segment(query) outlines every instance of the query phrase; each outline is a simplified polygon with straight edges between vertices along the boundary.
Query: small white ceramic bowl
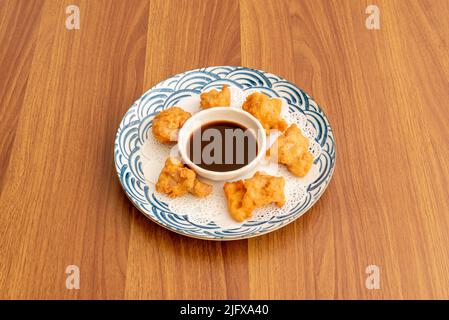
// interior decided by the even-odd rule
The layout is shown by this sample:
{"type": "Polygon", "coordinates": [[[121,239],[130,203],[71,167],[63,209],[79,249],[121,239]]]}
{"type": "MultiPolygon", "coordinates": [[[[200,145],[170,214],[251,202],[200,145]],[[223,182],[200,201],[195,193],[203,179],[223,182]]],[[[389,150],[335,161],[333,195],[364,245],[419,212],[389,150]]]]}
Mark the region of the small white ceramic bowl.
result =
{"type": "Polygon", "coordinates": [[[178,135],[178,148],[184,163],[192,169],[199,175],[205,178],[217,181],[229,180],[248,173],[260,162],[264,155],[266,147],[266,138],[265,131],[260,122],[253,116],[244,110],[232,107],[216,107],[200,111],[195,114],[185,122],[178,135]],[[189,140],[194,131],[205,124],[217,121],[228,121],[236,123],[257,133],[257,138],[258,152],[255,158],[248,164],[236,170],[222,172],[207,170],[200,167],[190,160],[188,153],[188,146],[189,140]]]}

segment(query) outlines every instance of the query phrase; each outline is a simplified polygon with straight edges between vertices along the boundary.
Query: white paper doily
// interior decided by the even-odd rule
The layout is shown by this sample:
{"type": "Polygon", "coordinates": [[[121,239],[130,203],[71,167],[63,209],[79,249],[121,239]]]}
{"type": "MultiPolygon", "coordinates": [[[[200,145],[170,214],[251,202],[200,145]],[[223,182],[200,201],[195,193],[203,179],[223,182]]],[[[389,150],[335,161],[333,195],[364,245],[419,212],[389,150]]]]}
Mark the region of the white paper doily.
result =
{"type": "MultiPolygon", "coordinates": [[[[142,165],[142,170],[150,192],[154,192],[159,200],[167,203],[171,211],[181,215],[185,215],[193,223],[204,225],[212,221],[220,227],[225,228],[239,227],[242,223],[237,222],[231,218],[227,208],[226,200],[223,190],[223,182],[212,181],[198,177],[203,181],[212,184],[214,189],[211,195],[205,198],[197,198],[189,194],[179,198],[170,198],[163,194],[156,192],[155,187],[159,174],[163,167],[168,156],[179,157],[177,145],[173,146],[162,145],[150,134],[140,150],[142,165]]],[[[319,171],[315,163],[305,178],[299,178],[294,176],[283,166],[268,160],[264,159],[253,172],[234,180],[238,180],[251,177],[257,171],[263,171],[274,176],[283,176],[286,182],[285,189],[286,202],[282,208],[271,205],[255,210],[250,221],[268,221],[275,215],[285,215],[306,195],[306,186],[313,182],[318,176],[319,171]]],[[[309,149],[316,160],[321,153],[321,146],[314,140],[317,134],[315,128],[307,122],[306,116],[299,112],[289,113],[287,101],[283,100],[282,115],[290,125],[295,122],[309,140],[310,144],[309,149]]],[[[240,109],[247,96],[257,90],[248,90],[244,92],[235,86],[231,86],[231,105],[240,109]]],[[[199,106],[200,101],[199,94],[179,101],[176,105],[193,114],[201,110],[199,106]]],[[[267,139],[267,149],[274,142],[279,133],[273,131],[267,139]]]]}

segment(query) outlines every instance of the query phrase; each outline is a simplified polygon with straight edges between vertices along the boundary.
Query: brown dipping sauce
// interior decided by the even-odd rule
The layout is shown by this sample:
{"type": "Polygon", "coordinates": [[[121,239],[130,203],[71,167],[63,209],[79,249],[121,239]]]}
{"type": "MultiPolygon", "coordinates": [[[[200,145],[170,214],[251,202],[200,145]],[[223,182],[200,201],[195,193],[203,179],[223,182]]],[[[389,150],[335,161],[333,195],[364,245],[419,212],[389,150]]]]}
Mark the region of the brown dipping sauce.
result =
{"type": "Polygon", "coordinates": [[[189,139],[188,147],[188,156],[191,161],[203,169],[212,171],[221,172],[231,171],[239,169],[251,162],[257,155],[258,149],[256,133],[248,129],[237,123],[226,121],[215,121],[203,125],[192,133],[189,139]]]}

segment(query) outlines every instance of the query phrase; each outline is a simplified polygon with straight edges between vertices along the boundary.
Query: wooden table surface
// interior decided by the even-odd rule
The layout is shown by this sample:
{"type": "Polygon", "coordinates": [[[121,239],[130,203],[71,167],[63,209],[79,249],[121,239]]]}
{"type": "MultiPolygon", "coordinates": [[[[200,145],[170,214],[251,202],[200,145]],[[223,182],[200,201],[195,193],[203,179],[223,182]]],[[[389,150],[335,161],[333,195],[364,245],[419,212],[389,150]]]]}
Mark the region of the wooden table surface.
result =
{"type": "Polygon", "coordinates": [[[449,298],[449,54],[449,0],[318,1],[314,0],[185,0],[114,1],[104,0],[0,0],[0,298],[92,298],[231,299],[250,298],[298,299],[449,298]],[[113,143],[119,122],[133,101],[154,84],[178,72],[213,65],[240,65],[261,69],[291,80],[311,95],[324,108],[334,131],[338,158],[332,182],[322,198],[306,215],[284,228],[259,238],[230,242],[212,242],[187,238],[163,229],[140,214],[127,199],[117,180],[113,158],[113,143]],[[367,30],[365,8],[372,3],[380,8],[380,30],[367,30]],[[76,4],[80,9],[80,30],[66,30],[66,6],[76,4]],[[66,289],[67,265],[80,266],[80,290],[66,289]],[[380,267],[380,289],[370,290],[365,286],[368,264],[380,267]]]}

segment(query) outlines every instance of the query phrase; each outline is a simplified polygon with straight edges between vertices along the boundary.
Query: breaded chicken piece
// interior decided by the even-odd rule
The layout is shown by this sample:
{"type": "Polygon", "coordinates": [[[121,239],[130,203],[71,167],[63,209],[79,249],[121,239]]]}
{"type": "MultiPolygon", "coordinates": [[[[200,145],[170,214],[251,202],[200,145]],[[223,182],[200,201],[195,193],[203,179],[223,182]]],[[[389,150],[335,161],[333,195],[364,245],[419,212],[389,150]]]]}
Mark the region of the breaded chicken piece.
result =
{"type": "Polygon", "coordinates": [[[171,197],[175,197],[183,195],[187,193],[193,189],[196,177],[196,175],[194,171],[185,167],[180,161],[174,158],[168,158],[165,163],[165,165],[160,174],[156,186],[156,190],[159,192],[164,193],[171,197]]]}
{"type": "Polygon", "coordinates": [[[280,117],[282,102],[280,99],[273,98],[271,99],[266,95],[262,93],[255,92],[247,97],[245,101],[242,106],[243,110],[248,112],[258,119],[261,123],[265,130],[267,135],[270,133],[270,129],[277,129],[283,132],[288,126],[285,120],[280,117]]]}
{"type": "Polygon", "coordinates": [[[285,198],[284,191],[285,181],[283,177],[277,177],[266,174],[261,172],[257,172],[251,179],[244,180],[244,185],[246,189],[246,192],[243,198],[242,205],[243,207],[248,208],[252,207],[257,208],[267,205],[271,203],[275,203],[278,207],[282,207],[285,202],[285,198]]]}
{"type": "Polygon", "coordinates": [[[209,108],[221,106],[230,106],[230,93],[229,86],[227,85],[223,85],[221,92],[214,89],[208,92],[200,94],[201,102],[201,107],[206,109],[209,108]]]}
{"type": "Polygon", "coordinates": [[[252,213],[252,208],[243,208],[243,198],[246,192],[246,189],[242,180],[234,182],[226,182],[224,185],[224,190],[227,200],[228,208],[232,216],[236,221],[241,222],[247,219],[247,218],[251,217],[252,213]]]}
{"type": "Polygon", "coordinates": [[[285,202],[285,198],[284,191],[285,181],[283,177],[274,177],[261,172],[257,172],[252,178],[224,184],[224,191],[227,199],[228,207],[232,217],[237,221],[241,222],[252,216],[252,212],[254,209],[262,207],[271,203],[275,203],[279,207],[283,206],[285,202]]]}
{"type": "Polygon", "coordinates": [[[165,165],[160,174],[156,186],[156,190],[159,192],[164,193],[173,198],[183,195],[189,192],[198,197],[204,197],[212,192],[212,186],[198,180],[194,171],[184,166],[181,161],[174,158],[168,158],[165,163],[165,165]]]}
{"type": "Polygon", "coordinates": [[[196,179],[193,187],[190,191],[194,196],[202,198],[203,197],[205,197],[211,193],[213,188],[212,185],[202,182],[197,179],[196,179]]]}
{"type": "Polygon", "coordinates": [[[276,141],[267,153],[269,155],[271,154],[276,156],[276,149],[277,151],[277,161],[282,164],[285,164],[290,172],[299,177],[304,177],[310,169],[313,163],[313,156],[308,150],[309,144],[309,140],[302,134],[300,129],[293,123],[282,135],[278,137],[276,141]]]}
{"type": "Polygon", "coordinates": [[[178,107],[174,106],[158,113],[153,120],[152,127],[152,132],[154,136],[159,142],[164,143],[168,143],[173,142],[177,140],[177,135],[179,128],[181,128],[187,119],[191,118],[191,114],[178,107]]]}

